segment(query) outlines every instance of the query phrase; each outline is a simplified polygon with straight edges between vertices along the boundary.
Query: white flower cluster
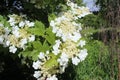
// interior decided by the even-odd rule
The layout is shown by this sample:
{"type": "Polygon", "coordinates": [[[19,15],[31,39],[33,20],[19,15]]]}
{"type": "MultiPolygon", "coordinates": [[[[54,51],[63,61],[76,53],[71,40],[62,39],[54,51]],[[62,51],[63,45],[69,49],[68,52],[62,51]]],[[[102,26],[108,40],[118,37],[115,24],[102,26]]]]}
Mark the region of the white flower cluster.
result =
{"type": "Polygon", "coordinates": [[[35,70],[34,77],[38,78],[36,79],[39,80],[58,80],[55,74],[58,73],[63,73],[68,64],[69,60],[72,60],[72,62],[74,65],[78,65],[79,62],[83,61],[86,57],[88,53],[87,54],[87,49],[84,48],[85,44],[86,46],[86,42],[87,41],[83,40],[81,33],[82,27],[80,23],[77,23],[77,19],[79,19],[85,16],[86,15],[91,14],[88,8],[84,7],[80,7],[73,3],[69,1],[68,0],[67,5],[72,8],[71,9],[65,12],[62,12],[56,19],[51,21],[50,24],[50,25],[52,28],[52,32],[56,34],[57,39],[51,50],[45,53],[41,52],[40,53],[38,56],[39,58],[39,60],[35,62],[33,62],[33,68],[37,70],[36,72],[35,70]],[[55,65],[48,66],[50,67],[45,66],[46,62],[48,64],[54,63],[56,62],[57,64],[57,68],[54,69],[55,65]],[[57,56],[57,58],[53,58],[53,59],[57,61],[52,61],[52,57],[49,55],[52,54],[55,56],[57,56]],[[56,71],[55,73],[55,69],[57,69],[56,71]],[[51,60],[51,62],[49,61],[51,60]]]}
{"type": "Polygon", "coordinates": [[[2,24],[0,26],[0,44],[1,44],[5,47],[9,47],[9,52],[14,53],[17,51],[17,48],[25,49],[26,48],[26,44],[29,42],[31,42],[35,40],[35,36],[29,33],[28,33],[27,29],[34,26],[34,23],[27,20],[24,20],[22,16],[20,16],[13,14],[14,15],[9,15],[9,19],[8,21],[10,25],[10,26],[9,28],[5,26],[2,24]]]}
{"type": "Polygon", "coordinates": [[[54,20],[51,21],[50,25],[52,28],[53,29],[52,32],[56,34],[56,36],[60,38],[60,40],[56,40],[56,44],[53,47],[53,52],[55,55],[60,54],[61,54],[60,58],[58,60],[59,63],[62,68],[61,70],[64,70],[60,72],[64,72],[65,67],[66,67],[69,60],[70,59],[72,59],[72,63],[75,65],[77,65],[79,62],[84,60],[87,55],[87,50],[82,47],[85,45],[85,40],[81,40],[82,36],[80,33],[80,32],[82,29],[81,24],[76,22],[76,20],[80,18],[85,16],[86,15],[91,14],[88,8],[84,7],[80,7],[76,4],[72,2],[68,1],[67,4],[67,5],[71,7],[71,9],[67,11],[62,13],[62,16],[60,16],[54,20]]]}
{"type": "MultiPolygon", "coordinates": [[[[38,79],[36,80],[58,80],[56,76],[56,75],[53,74],[48,71],[51,69],[51,68],[47,66],[45,66],[46,62],[50,60],[51,59],[49,55],[49,51],[46,51],[46,53],[40,52],[38,56],[39,59],[37,61],[33,62],[33,68],[37,71],[35,71],[33,76],[36,78],[38,79]]],[[[48,62],[48,64],[49,64],[49,63],[48,62]]]]}

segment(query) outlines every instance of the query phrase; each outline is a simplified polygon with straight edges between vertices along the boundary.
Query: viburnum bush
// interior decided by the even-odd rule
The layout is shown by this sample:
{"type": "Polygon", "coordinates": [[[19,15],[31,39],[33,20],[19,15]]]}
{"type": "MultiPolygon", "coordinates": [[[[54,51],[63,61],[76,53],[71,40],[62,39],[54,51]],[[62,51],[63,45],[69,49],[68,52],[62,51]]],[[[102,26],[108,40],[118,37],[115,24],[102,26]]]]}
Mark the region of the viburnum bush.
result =
{"type": "Polygon", "coordinates": [[[84,37],[85,34],[80,33],[84,30],[84,27],[78,20],[86,16],[87,15],[92,14],[87,7],[82,6],[78,6],[78,5],[68,0],[66,3],[67,7],[68,7],[67,10],[58,13],[56,12],[54,13],[49,15],[49,27],[45,27],[45,26],[42,22],[35,20],[37,21],[29,21],[25,15],[20,15],[14,14],[8,15],[9,20],[5,19],[4,17],[0,16],[0,44],[5,48],[9,48],[9,53],[19,54],[17,55],[19,56],[23,56],[24,58],[28,57],[32,59],[33,61],[33,65],[32,65],[35,70],[34,74],[32,75],[38,80],[58,80],[57,75],[57,74],[62,73],[60,74],[64,73],[66,67],[68,67],[69,62],[72,62],[73,65],[78,65],[81,61],[85,60],[85,59],[89,52],[87,52],[87,50],[85,47],[86,43],[87,43],[84,37]]]}

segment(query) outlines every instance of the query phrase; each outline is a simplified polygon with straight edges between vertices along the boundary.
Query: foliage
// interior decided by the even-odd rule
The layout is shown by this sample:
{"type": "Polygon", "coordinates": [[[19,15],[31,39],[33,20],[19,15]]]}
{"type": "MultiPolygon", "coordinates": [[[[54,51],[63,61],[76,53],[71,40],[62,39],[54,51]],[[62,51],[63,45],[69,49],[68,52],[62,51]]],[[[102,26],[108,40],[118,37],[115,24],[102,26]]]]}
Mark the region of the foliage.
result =
{"type": "Polygon", "coordinates": [[[106,24],[106,20],[105,20],[98,14],[99,15],[92,14],[90,14],[84,17],[84,18],[79,20],[79,22],[83,23],[85,25],[83,26],[89,27],[93,27],[95,29],[100,29],[100,25],[101,26],[106,24]]]}
{"type": "Polygon", "coordinates": [[[28,33],[29,32],[35,35],[36,37],[36,41],[33,42],[28,44],[28,48],[19,54],[21,55],[27,58],[27,57],[32,58],[33,61],[36,61],[38,58],[39,52],[44,52],[51,49],[53,45],[54,43],[55,45],[55,36],[52,32],[52,29],[50,28],[45,28],[44,24],[42,22],[36,21],[35,23],[35,27],[30,29],[28,29],[28,33]]]}
{"type": "Polygon", "coordinates": [[[116,67],[117,63],[117,57],[115,57],[113,58],[114,62],[114,73],[115,71],[113,78],[111,75],[113,72],[111,70],[111,62],[110,58],[111,60],[110,56],[111,57],[109,53],[108,46],[105,46],[102,42],[95,40],[97,41],[89,41],[87,48],[88,48],[89,54],[86,59],[86,60],[81,63],[75,68],[76,74],[75,79],[72,80],[117,80],[117,75],[118,71],[117,70],[117,65],[116,67]]]}

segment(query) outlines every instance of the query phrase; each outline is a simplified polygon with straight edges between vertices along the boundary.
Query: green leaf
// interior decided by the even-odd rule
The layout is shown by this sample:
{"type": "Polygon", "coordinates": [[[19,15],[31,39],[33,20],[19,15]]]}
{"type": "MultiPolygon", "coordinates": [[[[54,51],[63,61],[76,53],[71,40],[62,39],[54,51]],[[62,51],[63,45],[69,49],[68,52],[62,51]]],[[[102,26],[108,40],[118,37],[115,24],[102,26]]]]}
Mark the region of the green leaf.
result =
{"type": "Polygon", "coordinates": [[[42,51],[43,52],[45,52],[50,49],[50,47],[47,41],[45,40],[43,44],[42,51]]]}
{"type": "Polygon", "coordinates": [[[45,31],[45,27],[43,23],[38,21],[36,21],[35,24],[35,28],[31,28],[27,30],[35,35],[40,36],[44,36],[45,31]]]}
{"type": "Polygon", "coordinates": [[[3,16],[0,15],[0,21],[4,19],[3,16]]]}
{"type": "Polygon", "coordinates": [[[46,38],[45,36],[46,39],[51,45],[55,43],[55,34],[53,33],[51,28],[47,28],[46,31],[46,38]]]}
{"type": "Polygon", "coordinates": [[[52,56],[51,54],[51,59],[47,61],[44,65],[44,66],[47,70],[51,69],[55,69],[54,68],[55,65],[57,68],[58,64],[58,62],[57,59],[59,57],[53,54],[52,56]]]}
{"type": "Polygon", "coordinates": [[[52,15],[51,13],[48,17],[48,20],[50,23],[52,19],[53,21],[56,17],[54,13],[52,15]]]}
{"type": "Polygon", "coordinates": [[[43,23],[39,21],[36,20],[35,23],[35,27],[37,28],[41,28],[39,29],[45,30],[45,27],[43,23]]]}
{"type": "Polygon", "coordinates": [[[34,50],[32,51],[26,51],[20,52],[19,56],[21,56],[21,55],[25,58],[32,58],[33,61],[36,61],[38,59],[39,51],[38,50],[34,50]]]}
{"type": "Polygon", "coordinates": [[[39,50],[33,50],[30,55],[30,56],[34,62],[35,61],[38,60],[39,50]]]}
{"type": "Polygon", "coordinates": [[[35,35],[39,36],[43,36],[44,35],[43,31],[38,28],[31,28],[33,29],[29,29],[28,31],[35,35]]]}
{"type": "Polygon", "coordinates": [[[38,50],[42,50],[42,45],[40,41],[35,41],[31,44],[33,44],[34,49],[38,50]]]}

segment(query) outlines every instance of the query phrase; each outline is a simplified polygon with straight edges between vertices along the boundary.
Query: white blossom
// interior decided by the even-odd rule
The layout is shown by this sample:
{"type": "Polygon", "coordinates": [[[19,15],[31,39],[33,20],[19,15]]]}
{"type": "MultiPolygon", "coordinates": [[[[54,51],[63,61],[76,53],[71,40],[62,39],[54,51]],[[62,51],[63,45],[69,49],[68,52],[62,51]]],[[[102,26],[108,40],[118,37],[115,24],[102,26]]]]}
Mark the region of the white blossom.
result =
{"type": "Polygon", "coordinates": [[[45,80],[58,80],[56,76],[57,75],[54,75],[50,77],[45,80]]]}
{"type": "Polygon", "coordinates": [[[12,32],[13,31],[17,30],[18,32],[19,28],[18,26],[13,26],[12,28],[12,32]]]}
{"type": "Polygon", "coordinates": [[[9,49],[10,52],[14,53],[18,50],[17,49],[14,45],[12,46],[10,46],[9,49]]]}
{"type": "Polygon", "coordinates": [[[44,59],[45,58],[45,54],[42,52],[40,52],[38,56],[40,60],[41,59],[44,59]]]}
{"type": "Polygon", "coordinates": [[[78,64],[80,61],[81,60],[77,57],[72,57],[72,62],[74,65],[78,65],[78,64]]]}
{"type": "Polygon", "coordinates": [[[49,54],[51,52],[47,51],[46,50],[46,54],[49,54]]]}
{"type": "Polygon", "coordinates": [[[15,30],[11,32],[16,36],[14,37],[18,38],[20,37],[20,34],[18,30],[15,30]]]}
{"type": "Polygon", "coordinates": [[[77,44],[80,45],[82,48],[84,46],[86,42],[84,41],[86,40],[79,40],[81,41],[77,44]]]}
{"type": "Polygon", "coordinates": [[[21,21],[19,24],[19,27],[24,27],[25,23],[26,22],[21,21]]]}
{"type": "Polygon", "coordinates": [[[6,41],[6,46],[9,46],[10,45],[10,41],[6,41]]]}
{"type": "Polygon", "coordinates": [[[63,34],[62,33],[62,37],[61,37],[64,43],[67,39],[67,36],[66,36],[63,34]]]}
{"type": "Polygon", "coordinates": [[[4,26],[1,22],[0,25],[0,27],[3,27],[4,26]]]}
{"type": "Polygon", "coordinates": [[[58,29],[56,35],[56,36],[61,37],[62,35],[62,30],[60,29],[58,29]]]}
{"type": "Polygon", "coordinates": [[[11,32],[10,31],[7,26],[5,29],[4,27],[5,33],[5,35],[7,35],[11,32]]]}
{"type": "Polygon", "coordinates": [[[59,40],[54,41],[57,43],[54,45],[53,46],[53,51],[52,52],[56,55],[60,52],[59,47],[61,43],[61,41],[59,40]]]}
{"type": "Polygon", "coordinates": [[[23,39],[21,39],[20,44],[22,48],[26,47],[23,45],[27,44],[27,39],[25,38],[23,39]]]}
{"type": "Polygon", "coordinates": [[[15,19],[13,17],[9,16],[10,19],[7,21],[10,22],[10,25],[13,26],[16,24],[15,19]]]}
{"type": "Polygon", "coordinates": [[[50,22],[50,26],[55,27],[55,22],[53,20],[50,22]]]}
{"type": "Polygon", "coordinates": [[[57,32],[58,28],[57,27],[53,27],[52,32],[55,33],[57,32]]]}
{"type": "Polygon", "coordinates": [[[32,67],[35,69],[39,69],[41,64],[41,62],[39,60],[35,62],[34,61],[32,67]]]}
{"type": "Polygon", "coordinates": [[[41,72],[39,71],[35,71],[33,75],[35,78],[39,78],[41,76],[41,72]]]}
{"type": "Polygon", "coordinates": [[[63,52],[58,60],[58,62],[59,62],[61,66],[67,66],[68,61],[69,59],[68,60],[68,55],[67,55],[64,53],[63,52]]]}
{"type": "Polygon", "coordinates": [[[70,35],[70,39],[74,41],[75,42],[76,42],[81,38],[81,34],[80,33],[74,32],[72,36],[70,33],[69,37],[70,35]]]}
{"type": "Polygon", "coordinates": [[[28,26],[29,27],[33,27],[34,26],[34,22],[31,22],[26,20],[25,22],[28,26]]]}
{"type": "Polygon", "coordinates": [[[2,34],[0,37],[0,44],[2,44],[4,40],[4,38],[2,34]]]}
{"type": "Polygon", "coordinates": [[[85,60],[86,56],[88,55],[87,50],[88,49],[85,49],[81,50],[79,54],[78,55],[78,56],[80,60],[81,61],[85,60]]]}
{"type": "Polygon", "coordinates": [[[31,42],[35,40],[35,35],[31,35],[28,39],[29,39],[29,42],[31,42]]]}

